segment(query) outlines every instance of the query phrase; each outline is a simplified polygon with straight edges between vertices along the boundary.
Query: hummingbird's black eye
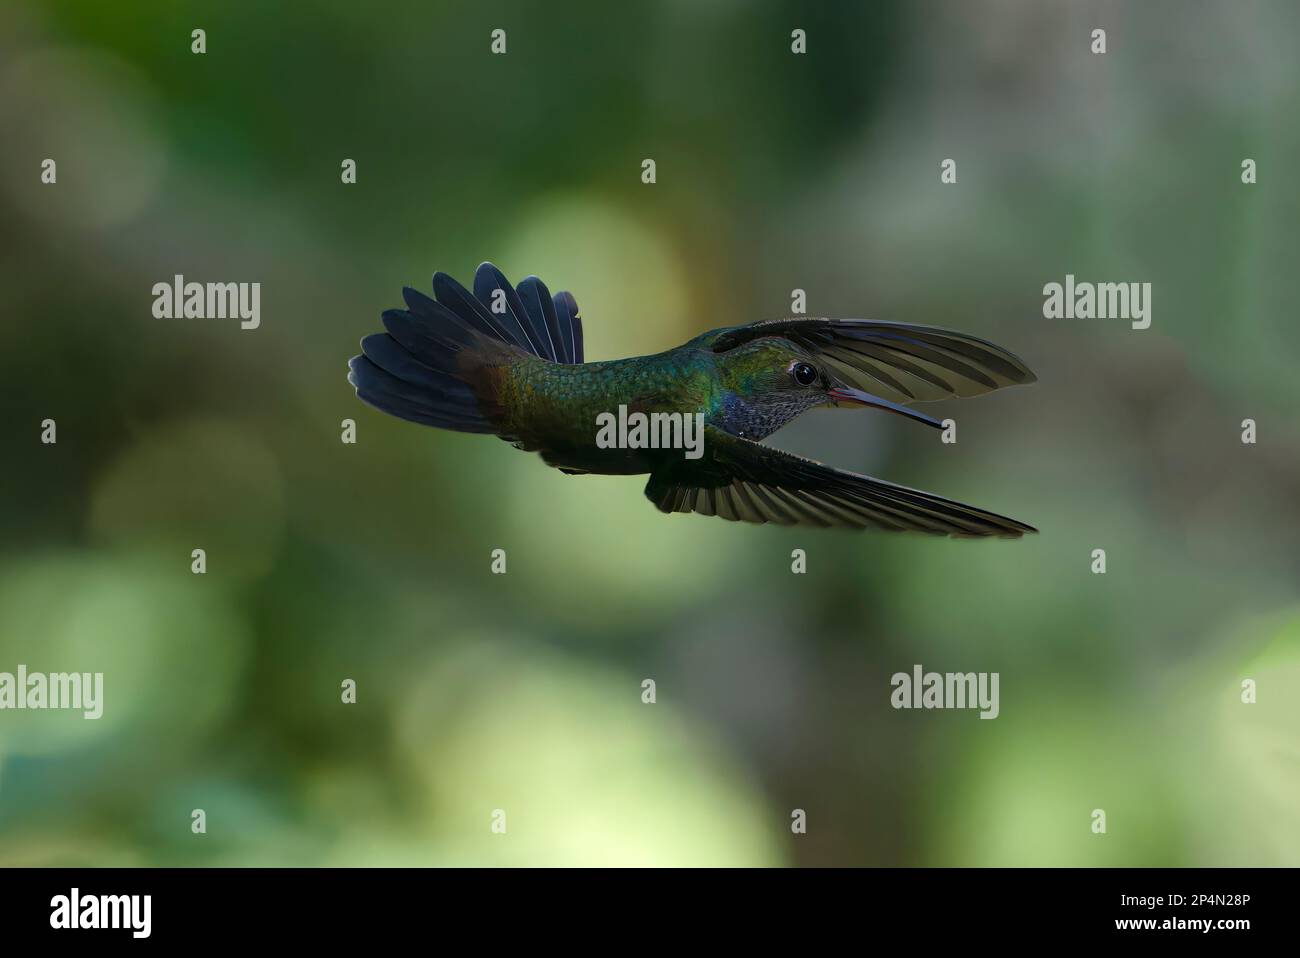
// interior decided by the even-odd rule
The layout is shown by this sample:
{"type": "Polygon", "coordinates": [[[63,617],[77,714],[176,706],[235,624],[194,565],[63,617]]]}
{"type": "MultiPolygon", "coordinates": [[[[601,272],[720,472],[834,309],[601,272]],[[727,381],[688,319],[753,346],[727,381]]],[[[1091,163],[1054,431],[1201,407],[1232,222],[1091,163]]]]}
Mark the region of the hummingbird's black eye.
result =
{"type": "Polygon", "coordinates": [[[817,370],[811,364],[800,362],[793,365],[791,369],[791,373],[797,384],[804,386],[809,386],[816,382],[818,378],[817,370]]]}

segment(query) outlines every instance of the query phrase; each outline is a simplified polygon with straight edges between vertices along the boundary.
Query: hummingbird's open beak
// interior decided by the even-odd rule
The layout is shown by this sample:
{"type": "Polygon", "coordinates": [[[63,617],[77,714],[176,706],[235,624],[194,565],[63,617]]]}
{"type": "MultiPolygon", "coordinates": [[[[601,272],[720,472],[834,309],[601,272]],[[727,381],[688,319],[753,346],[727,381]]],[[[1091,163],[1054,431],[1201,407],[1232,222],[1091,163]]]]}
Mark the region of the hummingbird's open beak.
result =
{"type": "Polygon", "coordinates": [[[909,408],[860,390],[845,386],[837,386],[830,389],[828,394],[836,405],[847,403],[875,407],[907,417],[939,429],[944,428],[941,421],[909,408]]]}

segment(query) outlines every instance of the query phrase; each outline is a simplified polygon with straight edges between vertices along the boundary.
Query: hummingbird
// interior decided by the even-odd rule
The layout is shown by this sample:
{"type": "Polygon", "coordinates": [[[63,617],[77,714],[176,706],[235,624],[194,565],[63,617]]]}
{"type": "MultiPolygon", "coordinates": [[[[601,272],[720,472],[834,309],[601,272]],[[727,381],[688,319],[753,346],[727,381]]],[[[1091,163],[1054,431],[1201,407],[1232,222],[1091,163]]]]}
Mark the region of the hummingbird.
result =
{"type": "Polygon", "coordinates": [[[587,363],[577,299],[567,291],[553,295],[536,275],[512,286],[498,268],[487,261],[478,267],[471,292],[443,271],[432,276],[433,298],[408,286],[402,291],[406,307],[382,312],[384,329],[361,339],[362,354],[350,359],[348,379],[360,399],[383,412],[415,423],[463,432],[495,435],[568,474],[650,475],[644,493],[663,513],[692,513],[751,523],[914,532],[948,536],[1017,538],[1036,529],[1022,522],[941,496],[843,470],[776,449],[761,441],[805,412],[822,406],[883,410],[942,430],[944,424],[907,404],[976,395],[1037,380],[1024,363],[1005,349],[973,336],[936,327],[870,320],[793,317],[714,329],[658,354],[587,363]],[[690,458],[680,449],[597,442],[597,424],[616,413],[689,417],[702,427],[702,443],[690,458]]]}

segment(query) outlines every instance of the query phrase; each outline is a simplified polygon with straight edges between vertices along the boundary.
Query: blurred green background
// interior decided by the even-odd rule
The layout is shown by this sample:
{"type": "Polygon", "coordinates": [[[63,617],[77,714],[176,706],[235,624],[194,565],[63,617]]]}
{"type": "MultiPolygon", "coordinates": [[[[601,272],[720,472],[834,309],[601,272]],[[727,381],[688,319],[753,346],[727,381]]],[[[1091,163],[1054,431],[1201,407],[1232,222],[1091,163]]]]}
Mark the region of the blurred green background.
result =
{"type": "Polygon", "coordinates": [[[4,500],[0,504],[0,669],[104,671],[106,715],[0,711],[0,865],[127,865],[1155,865],[1300,864],[1300,337],[1295,326],[1300,9],[1293,3],[602,3],[16,3],[0,6],[0,378],[4,500]],[[386,309],[440,268],[467,282],[482,259],[577,295],[592,360],[656,351],[716,326],[787,315],[792,288],[807,290],[809,313],[949,325],[1003,344],[1030,362],[1040,384],[926,410],[959,420],[958,444],[895,417],[818,411],[773,437],[780,447],[1018,516],[1043,530],[1020,542],[953,541],[745,526],[654,511],[636,478],[567,477],[493,439],[434,431],[386,417],[355,400],[344,364],[386,309]],[[912,668],[1001,672],[1001,716],[892,710],[889,677],[912,668]],[[151,286],[179,272],[191,280],[261,282],[262,325],[153,319],[151,286]],[[1153,324],[1042,318],[1043,284],[1079,279],[1153,283],[1153,324]],[[490,30],[507,29],[507,55],[489,55],[490,30]],[[491,549],[507,549],[508,574],[490,575],[491,549]],[[190,550],[207,549],[208,574],[190,574],[190,550]],[[57,185],[39,183],[43,158],[58,160],[57,185]],[[808,574],[790,574],[791,549],[807,550],[808,574]],[[808,54],[790,53],[791,29],[807,30],[808,54]],[[42,419],[57,420],[57,445],[39,443],[42,419]],[[1240,183],[1244,157],[1258,161],[1258,185],[1240,183]],[[358,184],[340,184],[342,159],[357,160],[358,184]],[[1242,419],[1258,421],[1258,444],[1240,443],[1242,419]],[[808,834],[790,834],[793,808],[807,810],[808,834]],[[1108,30],[1108,53],[1088,51],[1096,26],[1108,30]],[[190,833],[192,808],[207,811],[207,835],[190,833]],[[342,419],[357,420],[357,445],[340,443],[342,419]],[[940,184],[939,165],[956,159],[958,184],[940,184]],[[1089,572],[1094,548],[1107,549],[1108,573],[1089,572]],[[1258,703],[1240,702],[1242,678],[1258,682],[1258,703]],[[658,183],[640,183],[643,158],[656,159],[658,183]],[[1107,835],[1090,832],[1092,809],[1107,811],[1107,835]],[[190,30],[202,27],[209,52],[192,55],[190,30]],[[657,681],[657,704],[641,704],[642,679],[657,681]],[[507,811],[507,834],[489,831],[495,808],[507,811]]]}

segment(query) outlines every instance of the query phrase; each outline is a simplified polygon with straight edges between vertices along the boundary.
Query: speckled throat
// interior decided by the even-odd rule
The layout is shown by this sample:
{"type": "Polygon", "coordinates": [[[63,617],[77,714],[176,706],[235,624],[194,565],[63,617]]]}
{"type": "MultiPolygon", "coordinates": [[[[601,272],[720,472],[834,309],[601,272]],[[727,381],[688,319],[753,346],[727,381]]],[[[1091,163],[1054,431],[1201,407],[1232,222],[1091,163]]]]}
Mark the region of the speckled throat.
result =
{"type": "Polygon", "coordinates": [[[720,411],[714,418],[714,423],[730,434],[757,441],[765,438],[775,432],[806,411],[823,403],[825,397],[806,393],[780,394],[747,398],[731,392],[724,398],[720,411]]]}

